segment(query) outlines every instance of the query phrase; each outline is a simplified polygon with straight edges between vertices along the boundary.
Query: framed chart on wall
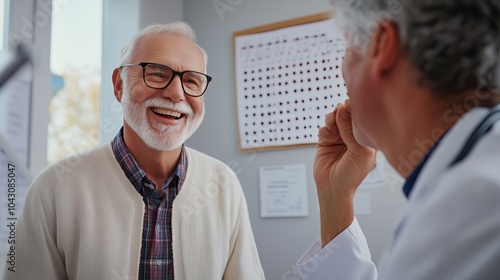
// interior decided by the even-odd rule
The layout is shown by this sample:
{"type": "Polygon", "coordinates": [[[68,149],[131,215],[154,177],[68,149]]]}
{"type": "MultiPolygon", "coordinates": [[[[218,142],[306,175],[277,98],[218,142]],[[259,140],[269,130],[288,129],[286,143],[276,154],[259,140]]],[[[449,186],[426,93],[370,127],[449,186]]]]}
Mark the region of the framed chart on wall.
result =
{"type": "Polygon", "coordinates": [[[330,13],[322,13],[244,30],[233,33],[236,96],[238,123],[238,147],[241,152],[283,148],[316,144],[318,140],[318,128],[324,125],[324,116],[333,110],[335,105],[347,99],[347,92],[341,73],[341,65],[345,50],[345,43],[342,32],[337,28],[330,13]]]}

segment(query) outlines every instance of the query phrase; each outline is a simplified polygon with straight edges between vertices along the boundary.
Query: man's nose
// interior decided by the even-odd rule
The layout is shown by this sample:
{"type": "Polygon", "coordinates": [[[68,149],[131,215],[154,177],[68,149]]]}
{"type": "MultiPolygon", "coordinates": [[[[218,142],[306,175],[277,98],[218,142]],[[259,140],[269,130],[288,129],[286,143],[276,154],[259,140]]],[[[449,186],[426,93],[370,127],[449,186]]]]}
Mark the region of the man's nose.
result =
{"type": "Polygon", "coordinates": [[[175,75],[169,85],[164,89],[162,93],[163,97],[168,98],[175,102],[181,101],[185,98],[184,96],[184,92],[180,76],[176,75],[175,75]]]}

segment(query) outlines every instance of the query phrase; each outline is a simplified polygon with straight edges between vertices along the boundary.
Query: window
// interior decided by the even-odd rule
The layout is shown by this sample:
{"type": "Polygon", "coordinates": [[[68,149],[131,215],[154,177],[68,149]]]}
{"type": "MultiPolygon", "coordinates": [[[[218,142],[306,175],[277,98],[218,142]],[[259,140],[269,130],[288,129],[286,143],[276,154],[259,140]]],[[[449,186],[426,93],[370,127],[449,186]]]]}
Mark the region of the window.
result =
{"type": "Polygon", "coordinates": [[[0,24],[0,51],[5,50],[6,48],[5,44],[7,40],[6,39],[8,32],[7,33],[8,15],[8,11],[7,4],[9,3],[5,3],[9,0],[0,0],[0,13],[1,17],[0,24]]]}
{"type": "Polygon", "coordinates": [[[52,15],[51,62],[52,97],[49,112],[50,118],[49,122],[47,159],[49,163],[53,163],[63,158],[90,150],[99,144],[99,112],[100,96],[102,29],[102,0],[71,0],[60,4],[54,0],[52,15]]]}

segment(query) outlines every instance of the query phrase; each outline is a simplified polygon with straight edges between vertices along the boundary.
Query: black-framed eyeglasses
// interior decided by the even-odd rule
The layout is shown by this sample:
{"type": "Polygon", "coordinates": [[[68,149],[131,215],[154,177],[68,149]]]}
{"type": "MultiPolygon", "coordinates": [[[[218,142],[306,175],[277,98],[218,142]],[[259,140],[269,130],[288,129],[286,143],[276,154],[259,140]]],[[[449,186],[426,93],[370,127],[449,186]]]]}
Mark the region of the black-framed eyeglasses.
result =
{"type": "Polygon", "coordinates": [[[181,83],[184,93],[190,96],[197,97],[202,96],[205,92],[212,78],[204,73],[189,70],[180,72],[174,70],[167,66],[161,64],[145,62],[134,64],[126,64],[119,67],[121,68],[135,66],[141,66],[143,69],[143,82],[149,87],[155,89],[164,89],[170,85],[176,75],[180,76],[181,83]]]}

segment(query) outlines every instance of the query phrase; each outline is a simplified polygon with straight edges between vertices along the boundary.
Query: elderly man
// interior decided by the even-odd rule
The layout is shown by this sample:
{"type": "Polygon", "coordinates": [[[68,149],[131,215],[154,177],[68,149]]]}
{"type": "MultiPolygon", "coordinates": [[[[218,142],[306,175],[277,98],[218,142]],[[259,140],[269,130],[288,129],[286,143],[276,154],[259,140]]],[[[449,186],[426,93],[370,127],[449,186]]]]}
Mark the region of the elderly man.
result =
{"type": "Polygon", "coordinates": [[[239,181],[231,169],[219,161],[182,145],[196,130],[204,117],[203,96],[211,79],[206,73],[207,54],[195,42],[195,36],[188,24],[178,22],[169,24],[149,26],[138,33],[121,52],[120,65],[113,73],[114,94],[123,107],[124,125],[112,142],[87,153],[63,161],[48,168],[37,177],[29,191],[17,230],[16,249],[17,263],[16,272],[6,271],[6,279],[216,279],[252,280],[264,278],[249,220],[246,203],[239,181]]]}
{"type": "Polygon", "coordinates": [[[496,0],[415,0],[392,1],[370,0],[337,0],[332,2],[336,9],[336,16],[345,32],[348,44],[343,66],[343,72],[350,99],[326,116],[325,127],[320,129],[314,171],[320,205],[321,237],[297,264],[304,279],[316,279],[453,280],[500,279],[500,127],[499,121],[500,77],[500,2],[496,0]],[[353,213],[353,197],[357,187],[374,164],[375,151],[369,147],[376,148],[384,153],[389,162],[406,180],[403,190],[409,201],[392,236],[378,270],[371,260],[366,240],[353,213]]]}

